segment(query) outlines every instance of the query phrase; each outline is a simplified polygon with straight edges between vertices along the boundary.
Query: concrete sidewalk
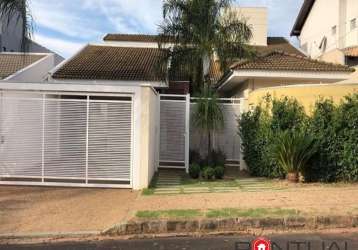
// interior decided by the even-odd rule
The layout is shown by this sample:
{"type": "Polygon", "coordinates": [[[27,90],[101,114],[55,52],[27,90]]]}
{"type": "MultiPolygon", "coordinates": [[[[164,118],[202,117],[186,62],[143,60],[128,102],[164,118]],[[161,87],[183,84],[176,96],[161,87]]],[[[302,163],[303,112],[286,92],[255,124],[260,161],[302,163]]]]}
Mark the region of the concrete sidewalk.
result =
{"type": "Polygon", "coordinates": [[[48,233],[58,232],[56,233],[78,232],[101,231],[126,218],[133,207],[136,199],[139,193],[130,190],[116,189],[92,189],[70,188],[22,187],[0,186],[0,234],[15,234],[48,233]]]}
{"type": "Polygon", "coordinates": [[[358,185],[330,185],[301,187],[280,191],[250,192],[213,193],[199,194],[163,195],[144,196],[139,193],[130,190],[116,189],[45,188],[41,187],[16,187],[0,186],[0,234],[19,234],[85,232],[105,230],[113,226],[133,219],[137,211],[150,210],[191,209],[209,209],[232,208],[244,209],[251,208],[275,208],[296,209],[303,213],[311,215],[335,215],[339,216],[358,215],[358,185]]]}
{"type": "Polygon", "coordinates": [[[349,214],[358,215],[358,185],[350,185],[341,187],[324,185],[318,186],[300,187],[282,191],[275,190],[271,191],[267,190],[260,192],[245,192],[215,193],[184,194],[176,195],[162,195],[140,196],[135,203],[131,215],[134,216],[135,211],[146,210],[154,210],[189,209],[196,209],[205,210],[209,209],[232,208],[248,209],[251,208],[276,208],[295,209],[307,214],[318,215],[347,215],[349,214]]]}

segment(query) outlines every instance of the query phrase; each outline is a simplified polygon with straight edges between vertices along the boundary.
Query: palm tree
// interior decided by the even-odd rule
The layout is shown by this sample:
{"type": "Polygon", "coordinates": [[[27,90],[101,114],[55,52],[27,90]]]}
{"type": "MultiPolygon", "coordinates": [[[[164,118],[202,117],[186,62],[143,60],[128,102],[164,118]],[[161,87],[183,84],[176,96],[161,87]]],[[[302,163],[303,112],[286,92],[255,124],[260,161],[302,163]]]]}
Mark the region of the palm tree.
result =
{"type": "Polygon", "coordinates": [[[212,88],[207,85],[205,85],[202,90],[200,95],[197,100],[196,106],[192,115],[192,118],[194,126],[207,135],[207,139],[208,145],[207,144],[208,156],[208,164],[212,163],[211,162],[212,144],[212,133],[220,129],[224,126],[224,119],[222,111],[219,104],[217,95],[212,88]]]}
{"type": "Polygon", "coordinates": [[[160,38],[159,45],[161,47],[169,42],[174,45],[169,55],[172,61],[179,65],[187,65],[188,72],[196,90],[200,89],[204,83],[210,83],[209,74],[209,70],[211,61],[216,55],[219,60],[220,67],[223,72],[227,70],[231,63],[236,59],[250,56],[251,52],[247,44],[252,36],[251,28],[246,23],[236,12],[230,9],[232,0],[164,0],[163,9],[163,15],[164,21],[159,27],[160,38]]]}
{"type": "Polygon", "coordinates": [[[22,27],[21,36],[21,48],[22,52],[26,52],[28,49],[29,42],[31,38],[33,31],[33,19],[30,11],[29,4],[29,0],[0,0],[0,16],[8,27],[12,21],[16,20],[17,23],[21,23],[21,29],[22,27]]]}

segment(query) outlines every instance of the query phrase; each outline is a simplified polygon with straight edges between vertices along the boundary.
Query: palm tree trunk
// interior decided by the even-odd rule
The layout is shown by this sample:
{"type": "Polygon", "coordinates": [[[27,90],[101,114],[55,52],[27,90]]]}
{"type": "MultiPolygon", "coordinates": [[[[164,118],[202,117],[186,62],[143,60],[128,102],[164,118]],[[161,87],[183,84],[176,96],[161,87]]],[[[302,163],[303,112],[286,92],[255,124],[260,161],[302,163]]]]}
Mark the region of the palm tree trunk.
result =
{"type": "Polygon", "coordinates": [[[212,132],[208,131],[208,148],[207,146],[208,151],[207,154],[208,152],[207,159],[207,163],[209,166],[212,162],[211,156],[212,148],[211,137],[211,133],[212,132]]]}
{"type": "Polygon", "coordinates": [[[203,53],[202,60],[202,66],[203,70],[202,75],[204,84],[207,84],[207,79],[209,74],[210,68],[210,54],[209,56],[206,52],[204,55],[203,53]]]}

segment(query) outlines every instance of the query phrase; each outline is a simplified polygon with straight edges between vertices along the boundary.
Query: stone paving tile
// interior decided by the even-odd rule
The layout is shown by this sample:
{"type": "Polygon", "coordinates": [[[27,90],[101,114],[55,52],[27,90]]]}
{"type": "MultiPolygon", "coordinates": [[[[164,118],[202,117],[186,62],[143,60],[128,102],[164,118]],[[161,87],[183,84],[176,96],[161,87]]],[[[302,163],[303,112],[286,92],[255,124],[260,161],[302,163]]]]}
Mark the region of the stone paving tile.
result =
{"type": "Polygon", "coordinates": [[[216,193],[225,192],[254,192],[277,191],[285,189],[283,188],[276,187],[264,178],[253,178],[237,179],[238,186],[194,186],[186,185],[182,184],[184,177],[184,172],[176,171],[164,170],[160,170],[158,176],[156,186],[154,189],[154,194],[182,194],[203,193],[207,193],[212,192],[216,193]]]}

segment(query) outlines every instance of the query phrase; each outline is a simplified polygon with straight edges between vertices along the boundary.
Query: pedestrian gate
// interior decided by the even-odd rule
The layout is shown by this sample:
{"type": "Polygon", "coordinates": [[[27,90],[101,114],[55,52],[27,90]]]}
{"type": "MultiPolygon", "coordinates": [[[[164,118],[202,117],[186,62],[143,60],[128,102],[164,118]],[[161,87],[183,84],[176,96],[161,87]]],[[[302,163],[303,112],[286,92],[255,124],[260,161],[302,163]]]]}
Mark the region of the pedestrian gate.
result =
{"type": "MultiPolygon", "coordinates": [[[[180,168],[188,170],[189,160],[189,149],[198,151],[203,157],[207,155],[207,136],[195,127],[194,123],[197,98],[192,98],[188,95],[160,95],[160,142],[159,167],[172,168],[180,168]]],[[[243,99],[233,98],[220,98],[219,101],[224,118],[224,127],[218,131],[213,136],[212,145],[214,149],[219,149],[224,152],[227,158],[227,165],[234,165],[239,166],[241,157],[241,148],[240,139],[238,133],[238,119],[243,110],[243,99]]]]}
{"type": "Polygon", "coordinates": [[[188,169],[189,153],[189,129],[190,95],[160,95],[160,144],[159,167],[170,168],[188,169]]]}

